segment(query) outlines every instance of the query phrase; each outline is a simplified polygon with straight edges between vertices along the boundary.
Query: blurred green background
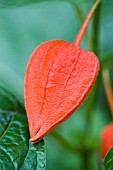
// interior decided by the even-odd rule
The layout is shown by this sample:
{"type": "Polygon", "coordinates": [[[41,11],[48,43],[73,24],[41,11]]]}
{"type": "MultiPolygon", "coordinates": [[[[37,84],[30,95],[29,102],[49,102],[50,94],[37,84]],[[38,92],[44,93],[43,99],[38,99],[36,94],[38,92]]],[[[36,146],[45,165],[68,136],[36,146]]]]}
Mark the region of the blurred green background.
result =
{"type": "MultiPolygon", "coordinates": [[[[23,94],[25,72],[28,60],[34,50],[39,44],[52,39],[63,39],[73,43],[74,40],[87,14],[94,2],[93,0],[44,0],[32,0],[34,1],[26,0],[0,0],[0,87],[8,91],[15,96],[22,107],[24,107],[23,94]]],[[[97,168],[100,157],[99,153],[100,135],[103,127],[112,121],[111,113],[105,93],[102,78],[102,71],[106,69],[109,71],[113,88],[113,18],[113,1],[102,0],[88,28],[85,36],[81,45],[82,48],[87,50],[94,51],[100,59],[101,66],[99,75],[94,87],[87,99],[78,111],[69,119],[58,127],[50,134],[45,138],[47,157],[47,170],[92,170],[97,168]]]]}

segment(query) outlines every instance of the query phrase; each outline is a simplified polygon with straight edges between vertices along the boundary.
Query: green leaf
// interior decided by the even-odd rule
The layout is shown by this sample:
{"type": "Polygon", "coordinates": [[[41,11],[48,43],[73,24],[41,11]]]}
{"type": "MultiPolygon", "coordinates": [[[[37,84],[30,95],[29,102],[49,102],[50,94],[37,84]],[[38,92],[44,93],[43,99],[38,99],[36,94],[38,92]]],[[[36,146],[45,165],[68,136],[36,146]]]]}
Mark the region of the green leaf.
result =
{"type": "Polygon", "coordinates": [[[45,147],[44,142],[43,140],[38,143],[34,145],[33,146],[29,140],[29,132],[27,123],[27,119],[25,115],[17,113],[11,112],[0,112],[0,169],[5,170],[15,170],[19,169],[24,170],[44,170],[45,168],[45,147]]]}
{"type": "Polygon", "coordinates": [[[104,160],[104,162],[105,170],[113,170],[113,146],[108,152],[104,160]]]}

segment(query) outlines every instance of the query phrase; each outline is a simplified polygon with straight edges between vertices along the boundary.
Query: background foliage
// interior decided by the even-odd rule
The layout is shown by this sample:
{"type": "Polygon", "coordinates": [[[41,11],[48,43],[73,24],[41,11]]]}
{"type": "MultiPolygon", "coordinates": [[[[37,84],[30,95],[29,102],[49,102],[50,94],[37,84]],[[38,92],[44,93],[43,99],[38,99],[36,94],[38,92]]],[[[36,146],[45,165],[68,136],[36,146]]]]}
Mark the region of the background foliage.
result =
{"type": "MultiPolygon", "coordinates": [[[[39,44],[46,41],[54,39],[63,39],[73,43],[74,40],[79,30],[84,19],[94,2],[91,0],[50,0],[12,0],[0,0],[0,108],[3,115],[3,110],[14,111],[19,111],[21,114],[25,112],[24,108],[23,93],[25,69],[30,55],[39,44]]],[[[113,22],[112,18],[113,4],[113,0],[103,0],[100,4],[93,18],[81,45],[82,48],[87,50],[94,51],[100,59],[101,65],[99,76],[88,98],[78,111],[69,119],[58,127],[50,134],[45,138],[47,157],[47,170],[58,170],[58,169],[67,170],[83,169],[90,170],[96,169],[101,164],[99,152],[100,144],[100,135],[103,127],[112,121],[110,109],[105,93],[102,74],[105,69],[109,71],[113,87],[113,39],[112,41],[113,33],[113,22]]],[[[11,114],[8,111],[7,114],[11,114]]]]}

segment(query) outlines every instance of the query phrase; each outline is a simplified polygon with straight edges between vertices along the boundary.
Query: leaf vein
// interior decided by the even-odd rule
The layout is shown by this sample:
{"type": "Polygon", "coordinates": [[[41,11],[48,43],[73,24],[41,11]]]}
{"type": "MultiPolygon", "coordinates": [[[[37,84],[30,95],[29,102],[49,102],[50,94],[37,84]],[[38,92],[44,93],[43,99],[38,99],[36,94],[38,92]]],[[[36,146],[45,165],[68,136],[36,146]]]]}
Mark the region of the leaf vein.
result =
{"type": "Polygon", "coordinates": [[[14,116],[13,114],[6,128],[0,138],[1,141],[2,139],[5,135],[7,131],[11,125],[12,122],[14,118],[14,116]]]}

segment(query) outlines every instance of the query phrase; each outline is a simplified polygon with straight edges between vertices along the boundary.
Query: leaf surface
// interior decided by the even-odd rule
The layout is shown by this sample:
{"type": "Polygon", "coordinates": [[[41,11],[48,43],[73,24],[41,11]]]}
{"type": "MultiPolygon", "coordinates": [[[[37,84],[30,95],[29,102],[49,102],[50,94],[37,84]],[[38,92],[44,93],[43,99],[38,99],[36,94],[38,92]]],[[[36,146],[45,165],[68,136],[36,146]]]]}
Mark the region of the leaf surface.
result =
{"type": "Polygon", "coordinates": [[[108,152],[104,160],[104,162],[105,170],[113,170],[113,146],[108,152]]]}
{"type": "Polygon", "coordinates": [[[17,114],[13,112],[8,113],[4,112],[0,112],[0,169],[7,170],[11,170],[9,169],[15,170],[19,169],[24,170],[44,170],[45,168],[45,149],[44,142],[43,140],[38,143],[34,145],[33,146],[29,140],[29,134],[27,122],[27,119],[25,115],[17,113],[17,114]]]}

